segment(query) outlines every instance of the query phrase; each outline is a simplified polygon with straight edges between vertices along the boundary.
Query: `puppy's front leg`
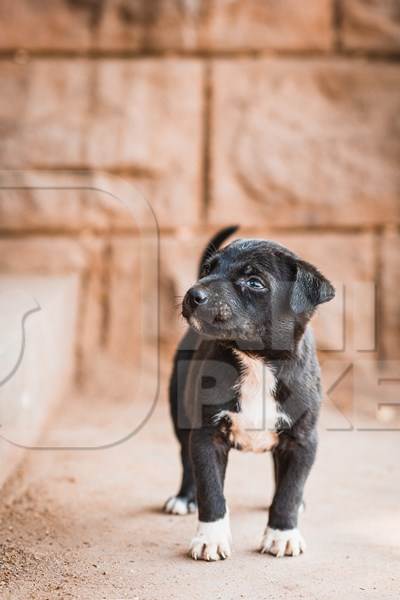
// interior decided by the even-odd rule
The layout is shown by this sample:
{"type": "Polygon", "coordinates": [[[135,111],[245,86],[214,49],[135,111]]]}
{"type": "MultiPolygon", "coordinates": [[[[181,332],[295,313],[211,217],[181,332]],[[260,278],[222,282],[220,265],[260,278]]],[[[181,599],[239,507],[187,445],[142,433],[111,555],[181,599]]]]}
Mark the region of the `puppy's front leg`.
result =
{"type": "Polygon", "coordinates": [[[299,512],[302,506],[304,486],[309,473],[315,459],[317,440],[316,433],[312,432],[307,439],[297,440],[283,435],[278,446],[274,451],[274,456],[276,476],[276,489],[273,501],[269,511],[268,524],[263,537],[260,549],[261,553],[269,553],[279,557],[287,555],[296,556],[305,551],[305,542],[297,527],[299,512]]]}
{"type": "Polygon", "coordinates": [[[231,552],[231,539],[229,515],[224,496],[223,489],[229,449],[229,444],[214,427],[206,427],[199,429],[193,430],[191,436],[191,453],[196,481],[199,518],[196,534],[191,543],[190,552],[191,558],[212,561],[228,558],[231,552]]]}

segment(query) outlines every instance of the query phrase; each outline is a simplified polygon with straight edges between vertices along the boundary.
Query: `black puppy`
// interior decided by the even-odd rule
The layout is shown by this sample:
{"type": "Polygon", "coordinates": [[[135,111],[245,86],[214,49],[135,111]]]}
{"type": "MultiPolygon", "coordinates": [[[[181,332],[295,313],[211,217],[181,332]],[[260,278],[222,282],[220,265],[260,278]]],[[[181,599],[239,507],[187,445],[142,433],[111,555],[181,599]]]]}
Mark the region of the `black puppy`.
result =
{"type": "Polygon", "coordinates": [[[177,351],[170,387],[171,410],[175,431],[180,443],[183,468],[183,480],[178,494],[167,501],[165,509],[168,513],[185,514],[195,511],[198,505],[199,520],[197,532],[191,544],[190,553],[194,559],[216,560],[230,556],[230,535],[229,514],[223,491],[228,455],[231,448],[256,452],[272,450],[275,472],[276,489],[260,550],[277,556],[298,555],[305,550],[305,543],[297,528],[298,515],[303,503],[303,489],[315,457],[317,445],[316,426],[321,398],[320,374],[312,332],[308,324],[318,304],[331,300],[334,296],[334,289],[315,267],[299,258],[290,251],[274,242],[239,239],[222,249],[218,249],[226,238],[237,230],[235,226],[220,232],[211,240],[201,260],[199,281],[185,294],[182,313],[190,326],[177,351]]]}

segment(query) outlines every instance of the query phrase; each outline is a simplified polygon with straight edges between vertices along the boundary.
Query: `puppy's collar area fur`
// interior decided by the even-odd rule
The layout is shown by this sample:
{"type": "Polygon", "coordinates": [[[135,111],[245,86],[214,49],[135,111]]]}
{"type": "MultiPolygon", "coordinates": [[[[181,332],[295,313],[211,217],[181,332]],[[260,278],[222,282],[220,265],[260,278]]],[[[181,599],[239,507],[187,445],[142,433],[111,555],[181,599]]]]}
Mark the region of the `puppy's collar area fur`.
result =
{"type": "MultiPolygon", "coordinates": [[[[282,361],[301,359],[303,355],[303,350],[304,340],[311,331],[310,325],[307,321],[306,323],[297,325],[294,335],[294,343],[292,349],[279,350],[271,347],[268,341],[260,339],[252,341],[218,339],[214,341],[222,346],[240,354],[245,355],[251,358],[263,360],[265,364],[275,368],[274,365],[282,361]]],[[[197,334],[202,337],[200,332],[197,334]]]]}

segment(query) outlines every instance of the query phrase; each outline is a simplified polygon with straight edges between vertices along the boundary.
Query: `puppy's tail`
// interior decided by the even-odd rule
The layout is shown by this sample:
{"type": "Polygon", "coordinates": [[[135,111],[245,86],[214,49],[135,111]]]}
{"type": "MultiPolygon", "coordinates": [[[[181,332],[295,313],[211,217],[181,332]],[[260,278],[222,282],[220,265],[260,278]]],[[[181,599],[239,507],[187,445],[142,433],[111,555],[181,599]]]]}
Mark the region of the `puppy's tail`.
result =
{"type": "Polygon", "coordinates": [[[200,261],[199,270],[199,277],[202,270],[202,268],[205,262],[213,253],[217,251],[225,240],[232,235],[240,228],[237,224],[233,226],[229,226],[221,230],[214,235],[208,243],[203,253],[200,261]]]}

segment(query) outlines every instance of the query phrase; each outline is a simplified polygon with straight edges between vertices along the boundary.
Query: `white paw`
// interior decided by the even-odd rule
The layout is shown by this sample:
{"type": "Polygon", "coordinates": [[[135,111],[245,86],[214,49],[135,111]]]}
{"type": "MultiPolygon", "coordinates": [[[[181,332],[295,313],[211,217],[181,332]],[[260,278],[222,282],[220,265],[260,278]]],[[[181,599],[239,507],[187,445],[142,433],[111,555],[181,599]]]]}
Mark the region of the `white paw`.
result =
{"type": "Polygon", "coordinates": [[[213,522],[208,523],[199,521],[196,534],[191,543],[190,550],[190,555],[193,559],[198,560],[215,561],[228,558],[231,554],[231,536],[229,520],[229,515],[227,512],[223,519],[213,522]]]}
{"type": "Polygon", "coordinates": [[[260,550],[261,553],[269,553],[275,555],[276,557],[291,556],[299,556],[307,548],[304,540],[297,528],[288,530],[278,530],[267,527],[261,543],[260,550]]]}
{"type": "Polygon", "coordinates": [[[173,496],[168,499],[164,506],[164,512],[169,514],[180,515],[185,515],[196,512],[196,505],[194,501],[191,501],[183,497],[173,496]]]}

